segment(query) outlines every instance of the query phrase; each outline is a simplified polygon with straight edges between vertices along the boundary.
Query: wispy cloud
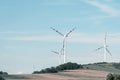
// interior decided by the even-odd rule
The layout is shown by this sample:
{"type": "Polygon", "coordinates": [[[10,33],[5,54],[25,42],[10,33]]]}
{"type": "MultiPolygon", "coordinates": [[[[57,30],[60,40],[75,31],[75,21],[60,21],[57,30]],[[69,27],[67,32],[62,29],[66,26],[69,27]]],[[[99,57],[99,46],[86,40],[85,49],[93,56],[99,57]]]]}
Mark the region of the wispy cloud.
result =
{"type": "MultiPolygon", "coordinates": [[[[101,44],[102,43],[103,45],[104,41],[104,34],[94,34],[96,35],[86,34],[77,33],[75,34],[71,34],[74,36],[70,37],[69,41],[71,42],[78,43],[90,43],[101,44]]],[[[116,35],[114,35],[108,34],[107,37],[107,42],[111,44],[120,44],[120,36],[116,35]],[[110,37],[112,36],[118,36],[116,37],[110,37]]],[[[117,34],[119,34],[118,32],[117,34]]]]}
{"type": "Polygon", "coordinates": [[[0,31],[0,34],[10,34],[19,33],[23,33],[25,32],[21,32],[9,31],[0,31]]]}
{"type": "Polygon", "coordinates": [[[81,33],[76,33],[71,35],[73,36],[71,37],[70,37],[69,41],[75,43],[102,43],[102,40],[103,36],[101,35],[95,35],[95,36],[87,34],[81,33]]]}
{"type": "Polygon", "coordinates": [[[120,33],[115,33],[113,34],[109,34],[110,37],[120,37],[120,33]]]}
{"type": "Polygon", "coordinates": [[[41,32],[37,32],[33,31],[35,32],[31,31],[0,31],[0,34],[30,34],[34,33],[33,34],[39,33],[41,32]]]}
{"type": "Polygon", "coordinates": [[[53,36],[49,35],[50,36],[25,36],[15,37],[3,38],[7,40],[11,40],[24,41],[59,41],[60,39],[61,38],[57,36],[53,36]]]}
{"type": "MultiPolygon", "coordinates": [[[[120,13],[120,11],[110,6],[111,5],[101,3],[97,1],[84,0],[84,3],[85,2],[99,9],[103,12],[109,14],[111,16],[118,16],[120,13]]],[[[82,0],[82,1],[83,1],[83,0],[82,0]]]]}
{"type": "MultiPolygon", "coordinates": [[[[68,37],[68,42],[75,43],[95,43],[99,44],[104,43],[104,34],[99,34],[93,35],[81,33],[74,33],[76,34],[72,34],[72,36],[68,37]]],[[[58,42],[62,41],[62,37],[60,36],[52,35],[48,35],[46,36],[26,36],[14,37],[10,37],[4,38],[2,39],[9,40],[24,41],[37,41],[52,42],[58,42]]],[[[119,44],[120,42],[120,37],[113,38],[109,36],[111,36],[112,35],[108,35],[108,42],[114,44],[119,44]]]]}
{"type": "Polygon", "coordinates": [[[15,74],[23,74],[23,72],[18,72],[15,74]]]}

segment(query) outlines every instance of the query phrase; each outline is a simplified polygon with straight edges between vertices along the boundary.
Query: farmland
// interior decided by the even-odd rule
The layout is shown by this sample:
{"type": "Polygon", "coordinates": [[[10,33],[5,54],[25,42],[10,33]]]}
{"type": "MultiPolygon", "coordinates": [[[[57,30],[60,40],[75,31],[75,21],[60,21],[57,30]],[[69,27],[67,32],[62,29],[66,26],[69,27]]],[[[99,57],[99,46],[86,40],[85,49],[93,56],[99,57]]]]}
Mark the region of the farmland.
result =
{"type": "Polygon", "coordinates": [[[66,71],[57,73],[53,73],[49,74],[51,73],[47,74],[49,73],[43,74],[28,74],[14,75],[7,77],[6,76],[6,80],[105,80],[106,76],[108,73],[108,72],[101,71],[91,70],[70,70],[66,71]]]}
{"type": "Polygon", "coordinates": [[[82,64],[83,68],[72,70],[65,70],[54,73],[46,73],[30,74],[26,74],[12,75],[8,74],[10,75],[4,75],[3,77],[7,80],[105,80],[107,75],[110,73],[120,74],[120,69],[115,67],[114,64],[115,63],[95,63],[93,64],[89,64],[83,65],[82,64]]]}

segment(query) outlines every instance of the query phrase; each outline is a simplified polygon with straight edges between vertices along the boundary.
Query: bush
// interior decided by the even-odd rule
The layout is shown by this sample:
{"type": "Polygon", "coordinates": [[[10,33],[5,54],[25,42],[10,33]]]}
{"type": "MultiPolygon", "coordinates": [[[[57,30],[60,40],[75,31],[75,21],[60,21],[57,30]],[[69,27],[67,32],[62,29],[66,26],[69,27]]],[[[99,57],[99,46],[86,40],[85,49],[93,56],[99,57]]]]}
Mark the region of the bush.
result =
{"type": "Polygon", "coordinates": [[[55,67],[51,67],[51,72],[53,73],[57,73],[58,71],[55,67]]]}
{"type": "Polygon", "coordinates": [[[46,73],[56,73],[60,71],[66,70],[70,70],[79,69],[83,68],[83,66],[76,63],[75,63],[67,62],[69,63],[62,64],[56,67],[54,67],[43,69],[40,71],[34,71],[33,74],[46,73]]]}
{"type": "Polygon", "coordinates": [[[120,80],[120,75],[116,75],[118,74],[114,75],[114,80],[120,80]]]}
{"type": "Polygon", "coordinates": [[[59,71],[66,70],[70,70],[79,69],[83,68],[83,66],[76,63],[73,63],[70,62],[63,64],[56,67],[57,70],[59,71]]]}
{"type": "Polygon", "coordinates": [[[55,73],[59,72],[55,69],[57,68],[52,67],[50,68],[43,69],[40,71],[34,71],[33,74],[37,74],[44,73],[55,73]]]}
{"type": "Polygon", "coordinates": [[[0,80],[6,80],[1,76],[0,76],[0,80]]]}
{"type": "Polygon", "coordinates": [[[8,75],[8,73],[6,72],[0,71],[0,75],[8,75]]]}
{"type": "Polygon", "coordinates": [[[41,72],[39,71],[34,71],[33,74],[39,74],[41,72]]]}
{"type": "Polygon", "coordinates": [[[112,73],[108,74],[106,80],[120,80],[120,75],[118,74],[110,74],[112,73]]]}
{"type": "Polygon", "coordinates": [[[113,74],[109,73],[107,76],[107,79],[105,80],[114,80],[114,78],[113,74]]]}
{"type": "Polygon", "coordinates": [[[97,63],[93,63],[96,64],[109,64],[106,62],[99,62],[97,63]]]}

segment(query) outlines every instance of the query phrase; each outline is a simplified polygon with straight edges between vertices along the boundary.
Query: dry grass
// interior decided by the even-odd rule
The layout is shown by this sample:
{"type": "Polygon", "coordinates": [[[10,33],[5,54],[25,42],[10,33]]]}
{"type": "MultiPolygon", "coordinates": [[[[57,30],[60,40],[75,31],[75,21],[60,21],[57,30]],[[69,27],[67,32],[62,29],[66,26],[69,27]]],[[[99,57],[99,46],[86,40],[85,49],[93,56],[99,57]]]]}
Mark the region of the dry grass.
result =
{"type": "MultiPolygon", "coordinates": [[[[105,80],[106,76],[108,73],[108,72],[101,71],[91,70],[71,70],[63,72],[62,72],[51,74],[35,74],[21,75],[22,76],[29,78],[32,80],[105,80]]],[[[30,80],[28,79],[23,79],[24,80],[30,80]]],[[[20,80],[22,80],[22,79],[17,79],[20,80]]],[[[9,78],[8,80],[10,80],[9,78]]],[[[16,79],[14,79],[16,80],[18,80],[16,79]]]]}

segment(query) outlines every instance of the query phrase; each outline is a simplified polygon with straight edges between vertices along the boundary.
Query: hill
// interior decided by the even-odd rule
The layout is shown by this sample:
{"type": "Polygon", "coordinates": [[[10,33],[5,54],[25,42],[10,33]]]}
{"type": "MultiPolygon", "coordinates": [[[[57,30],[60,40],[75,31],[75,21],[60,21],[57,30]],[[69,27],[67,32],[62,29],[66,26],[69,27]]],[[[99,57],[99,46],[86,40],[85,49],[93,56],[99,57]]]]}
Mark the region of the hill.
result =
{"type": "Polygon", "coordinates": [[[102,62],[90,64],[87,64],[83,65],[75,63],[69,62],[68,63],[62,64],[56,67],[47,68],[43,69],[40,71],[34,71],[33,74],[49,73],[57,73],[62,71],[69,70],[83,69],[96,70],[101,71],[105,71],[111,73],[120,74],[120,63],[112,63],[102,62]]]}
{"type": "MultiPolygon", "coordinates": [[[[12,79],[17,80],[105,80],[106,76],[110,73],[120,74],[120,63],[112,63],[100,62],[102,63],[98,63],[88,64],[82,65],[82,68],[74,70],[66,70],[68,69],[61,71],[60,71],[56,73],[46,73],[42,74],[44,73],[36,74],[29,74],[13,75],[4,75],[3,77],[7,80],[14,80],[12,79]]],[[[72,67],[66,67],[71,69],[74,67],[70,68],[72,67]]],[[[64,68],[66,68],[65,65],[64,68]]],[[[68,66],[68,64],[66,65],[68,66]]]]}
{"type": "Polygon", "coordinates": [[[10,78],[10,76],[5,79],[8,80],[105,80],[106,76],[108,73],[108,72],[101,71],[91,70],[67,70],[63,72],[53,73],[39,74],[28,74],[16,75],[12,75],[10,78]]]}
{"type": "Polygon", "coordinates": [[[103,62],[99,63],[89,64],[83,65],[84,67],[84,69],[96,70],[100,71],[104,71],[117,74],[120,74],[120,68],[119,70],[120,66],[119,65],[120,63],[110,63],[103,62]],[[118,67],[118,68],[117,69],[117,67],[118,67]]]}

